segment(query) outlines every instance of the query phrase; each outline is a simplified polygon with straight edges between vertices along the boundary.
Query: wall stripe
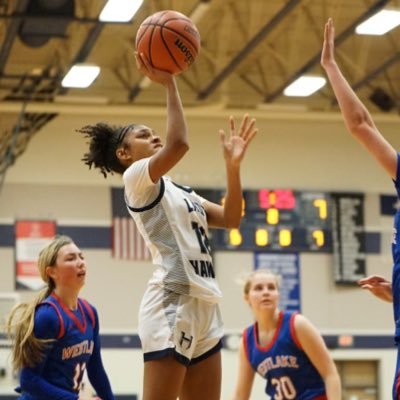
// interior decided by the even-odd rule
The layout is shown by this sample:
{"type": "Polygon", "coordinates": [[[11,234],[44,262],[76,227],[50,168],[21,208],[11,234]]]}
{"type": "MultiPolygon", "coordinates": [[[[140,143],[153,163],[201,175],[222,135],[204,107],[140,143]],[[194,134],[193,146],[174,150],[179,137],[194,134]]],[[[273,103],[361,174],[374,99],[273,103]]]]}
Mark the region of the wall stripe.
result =
{"type": "MultiPolygon", "coordinates": [[[[384,349],[391,349],[395,350],[396,346],[392,335],[355,335],[348,334],[344,335],[323,335],[324,340],[329,349],[384,349]]],[[[141,343],[138,334],[101,334],[101,343],[102,349],[141,349],[141,343]]],[[[230,349],[229,343],[232,342],[237,343],[236,339],[240,339],[241,333],[229,334],[224,336],[222,343],[224,349],[230,349]],[[232,341],[232,336],[235,340],[232,341]]],[[[0,348],[7,348],[11,346],[5,341],[5,335],[0,333],[0,348]]]]}
{"type": "Polygon", "coordinates": [[[15,243],[15,238],[14,225],[5,225],[0,224],[0,247],[14,247],[15,243]]]}
{"type": "MultiPolygon", "coordinates": [[[[75,240],[79,247],[87,249],[112,249],[112,228],[105,226],[81,226],[57,225],[57,234],[64,234],[70,236],[75,240]]],[[[365,232],[364,236],[365,240],[365,252],[369,254],[379,254],[381,250],[381,232],[365,232]]],[[[15,241],[14,225],[0,224],[0,247],[14,247],[15,241]]]]}

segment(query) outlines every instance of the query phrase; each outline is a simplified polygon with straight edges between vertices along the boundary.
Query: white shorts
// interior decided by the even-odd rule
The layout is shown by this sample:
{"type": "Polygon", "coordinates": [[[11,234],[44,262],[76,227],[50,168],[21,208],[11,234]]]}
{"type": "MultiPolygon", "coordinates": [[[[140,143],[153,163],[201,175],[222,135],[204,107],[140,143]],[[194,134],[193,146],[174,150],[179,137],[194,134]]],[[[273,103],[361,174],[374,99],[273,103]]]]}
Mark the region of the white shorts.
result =
{"type": "Polygon", "coordinates": [[[154,360],[173,355],[177,360],[185,365],[196,363],[219,351],[222,347],[223,325],[219,305],[210,303],[200,299],[172,292],[156,285],[150,285],[146,291],[142,300],[139,313],[139,334],[144,354],[144,361],[154,360]]]}

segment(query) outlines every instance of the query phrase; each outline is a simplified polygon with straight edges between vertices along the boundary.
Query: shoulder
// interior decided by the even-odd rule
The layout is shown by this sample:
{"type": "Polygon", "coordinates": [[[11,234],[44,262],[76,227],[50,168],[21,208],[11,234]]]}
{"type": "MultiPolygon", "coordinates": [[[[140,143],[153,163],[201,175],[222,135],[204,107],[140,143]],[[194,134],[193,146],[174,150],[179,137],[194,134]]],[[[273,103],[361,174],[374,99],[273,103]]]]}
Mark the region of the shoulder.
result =
{"type": "Polygon", "coordinates": [[[294,329],[296,334],[298,334],[304,331],[305,330],[309,329],[310,326],[312,326],[311,322],[303,315],[299,313],[292,313],[290,318],[291,324],[294,329]]]}
{"type": "Polygon", "coordinates": [[[61,324],[60,320],[61,316],[57,311],[56,306],[46,302],[43,302],[38,305],[35,311],[34,324],[34,333],[37,338],[49,339],[52,338],[57,338],[60,330],[61,324]]]}
{"type": "Polygon", "coordinates": [[[167,176],[165,177],[166,181],[170,181],[174,186],[186,192],[187,193],[196,194],[190,186],[181,185],[173,181],[168,177],[167,176]]]}
{"type": "Polygon", "coordinates": [[[90,302],[84,298],[79,298],[79,299],[84,305],[87,309],[91,311],[97,315],[97,310],[95,306],[90,302]]]}
{"type": "Polygon", "coordinates": [[[131,164],[125,171],[122,176],[123,180],[125,184],[129,183],[132,179],[138,179],[138,177],[143,176],[147,176],[151,182],[149,171],[149,164],[150,158],[143,158],[131,164]]]}
{"type": "Polygon", "coordinates": [[[255,334],[254,336],[255,330],[255,324],[253,324],[248,326],[243,330],[242,335],[242,342],[246,347],[252,345],[253,342],[255,342],[255,334]]]}
{"type": "Polygon", "coordinates": [[[81,298],[79,298],[80,301],[83,305],[86,311],[89,315],[94,325],[98,325],[98,314],[97,310],[93,304],[92,304],[85,299],[81,298]]]}
{"type": "Polygon", "coordinates": [[[300,314],[296,314],[295,318],[293,323],[295,336],[301,345],[301,347],[308,343],[315,343],[321,341],[322,337],[318,329],[304,316],[300,314]]]}
{"type": "Polygon", "coordinates": [[[138,208],[144,207],[156,198],[159,191],[163,188],[162,179],[160,179],[156,182],[153,182],[150,176],[149,169],[149,162],[150,158],[145,158],[135,162],[123,173],[123,178],[125,193],[125,201],[129,207],[138,208]]]}

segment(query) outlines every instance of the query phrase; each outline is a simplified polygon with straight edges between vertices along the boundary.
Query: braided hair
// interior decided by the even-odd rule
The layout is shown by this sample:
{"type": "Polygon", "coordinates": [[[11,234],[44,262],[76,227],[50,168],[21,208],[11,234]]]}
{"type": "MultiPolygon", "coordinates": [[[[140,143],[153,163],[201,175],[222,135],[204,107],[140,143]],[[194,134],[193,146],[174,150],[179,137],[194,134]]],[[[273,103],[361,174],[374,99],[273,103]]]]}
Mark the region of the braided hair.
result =
{"type": "Polygon", "coordinates": [[[120,126],[111,126],[101,122],[94,125],[87,125],[76,131],[83,134],[89,140],[89,151],[83,155],[82,161],[91,168],[98,168],[103,176],[107,179],[107,174],[112,174],[115,172],[122,175],[127,167],[122,165],[116,154],[116,151],[118,147],[122,146],[123,140],[127,132],[134,127],[134,125],[120,126]]]}

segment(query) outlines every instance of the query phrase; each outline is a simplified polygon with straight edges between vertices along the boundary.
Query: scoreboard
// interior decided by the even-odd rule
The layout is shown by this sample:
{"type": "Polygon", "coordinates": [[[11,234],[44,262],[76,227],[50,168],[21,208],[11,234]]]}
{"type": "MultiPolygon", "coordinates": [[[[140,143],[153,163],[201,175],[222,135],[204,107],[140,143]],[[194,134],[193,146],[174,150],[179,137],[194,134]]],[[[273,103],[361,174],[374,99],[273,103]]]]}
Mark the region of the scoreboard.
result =
{"type": "MultiPolygon", "coordinates": [[[[209,230],[214,250],[266,251],[292,253],[297,252],[332,252],[331,215],[331,198],[329,193],[319,192],[299,191],[287,189],[260,189],[256,190],[243,190],[242,221],[239,229],[223,230],[209,230]]],[[[223,204],[225,191],[217,189],[196,189],[197,193],[210,201],[223,204]]]]}

